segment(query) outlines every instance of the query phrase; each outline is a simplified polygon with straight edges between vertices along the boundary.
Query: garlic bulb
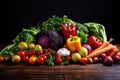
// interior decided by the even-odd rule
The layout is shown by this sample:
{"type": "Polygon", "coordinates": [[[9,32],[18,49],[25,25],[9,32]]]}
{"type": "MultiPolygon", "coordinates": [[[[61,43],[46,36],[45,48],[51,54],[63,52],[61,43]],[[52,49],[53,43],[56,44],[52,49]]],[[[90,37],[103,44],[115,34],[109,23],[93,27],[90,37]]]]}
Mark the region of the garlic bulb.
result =
{"type": "Polygon", "coordinates": [[[66,48],[60,48],[57,52],[57,54],[60,54],[62,56],[69,56],[70,55],[70,51],[66,48]]]}

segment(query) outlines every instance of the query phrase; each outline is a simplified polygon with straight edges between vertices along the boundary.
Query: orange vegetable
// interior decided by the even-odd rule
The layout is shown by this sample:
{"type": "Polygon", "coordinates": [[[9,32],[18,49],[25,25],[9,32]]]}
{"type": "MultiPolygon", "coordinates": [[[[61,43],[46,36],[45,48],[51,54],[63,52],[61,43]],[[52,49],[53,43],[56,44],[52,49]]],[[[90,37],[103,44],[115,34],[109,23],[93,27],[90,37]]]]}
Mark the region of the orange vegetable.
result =
{"type": "Polygon", "coordinates": [[[104,48],[110,45],[110,43],[108,42],[104,42],[102,45],[94,50],[92,51],[96,51],[104,48]]]}
{"type": "Polygon", "coordinates": [[[113,47],[115,47],[113,51],[108,55],[112,57],[115,56],[118,52],[118,50],[116,46],[113,47]]]}
{"type": "Polygon", "coordinates": [[[91,54],[88,55],[87,58],[92,58],[100,55],[101,54],[106,53],[108,51],[116,49],[115,48],[112,44],[108,44],[110,45],[108,46],[98,50],[92,51],[91,54]]]}
{"type": "Polygon", "coordinates": [[[120,53],[119,51],[116,55],[120,57],[120,53]]]}
{"type": "Polygon", "coordinates": [[[81,42],[79,37],[77,36],[71,36],[65,41],[67,41],[67,45],[70,51],[72,52],[79,51],[81,47],[81,42]]]}
{"type": "Polygon", "coordinates": [[[110,39],[110,40],[106,42],[105,42],[99,47],[94,50],[94,51],[97,50],[104,48],[110,45],[110,41],[111,42],[115,39],[111,38],[110,39]]]}

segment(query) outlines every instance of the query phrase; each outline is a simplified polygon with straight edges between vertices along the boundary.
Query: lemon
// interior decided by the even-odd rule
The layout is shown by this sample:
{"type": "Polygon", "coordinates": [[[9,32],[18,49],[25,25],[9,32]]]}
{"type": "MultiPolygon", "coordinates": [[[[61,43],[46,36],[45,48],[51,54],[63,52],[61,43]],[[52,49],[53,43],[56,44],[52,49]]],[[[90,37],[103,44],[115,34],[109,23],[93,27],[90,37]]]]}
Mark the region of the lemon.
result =
{"type": "Polygon", "coordinates": [[[24,50],[28,48],[28,46],[26,42],[21,42],[18,44],[18,48],[22,50],[24,50]]]}
{"type": "Polygon", "coordinates": [[[34,50],[37,51],[42,51],[42,49],[41,45],[37,44],[34,46],[34,50]]]}
{"type": "Polygon", "coordinates": [[[80,54],[76,52],[77,53],[72,53],[71,58],[73,62],[79,62],[81,58],[81,55],[80,54]]]}

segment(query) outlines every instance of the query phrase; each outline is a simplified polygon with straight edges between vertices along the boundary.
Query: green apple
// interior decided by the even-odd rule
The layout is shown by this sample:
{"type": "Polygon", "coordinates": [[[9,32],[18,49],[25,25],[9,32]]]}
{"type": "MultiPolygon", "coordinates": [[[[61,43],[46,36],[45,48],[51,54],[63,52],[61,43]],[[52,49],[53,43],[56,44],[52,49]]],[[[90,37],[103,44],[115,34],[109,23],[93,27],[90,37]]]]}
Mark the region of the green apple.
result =
{"type": "Polygon", "coordinates": [[[34,47],[34,50],[37,51],[42,51],[42,46],[38,44],[37,43],[34,47]]]}
{"type": "Polygon", "coordinates": [[[79,51],[79,53],[81,56],[82,57],[87,57],[88,53],[88,51],[85,47],[81,47],[79,51]]]}
{"type": "Polygon", "coordinates": [[[79,62],[81,58],[81,56],[77,51],[76,53],[72,53],[71,56],[72,61],[75,62],[79,62]]]}
{"type": "Polygon", "coordinates": [[[22,50],[24,50],[28,48],[28,46],[26,42],[21,42],[18,44],[18,48],[22,50]]]}

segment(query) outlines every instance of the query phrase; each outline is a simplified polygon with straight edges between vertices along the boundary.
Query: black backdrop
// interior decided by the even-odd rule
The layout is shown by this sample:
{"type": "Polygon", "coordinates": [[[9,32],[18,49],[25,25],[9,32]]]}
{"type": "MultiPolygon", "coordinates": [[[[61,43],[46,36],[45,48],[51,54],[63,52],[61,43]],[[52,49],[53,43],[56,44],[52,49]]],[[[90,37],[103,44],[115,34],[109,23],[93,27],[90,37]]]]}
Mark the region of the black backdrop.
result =
{"type": "Polygon", "coordinates": [[[111,0],[9,0],[7,1],[5,0],[3,5],[2,6],[1,13],[2,21],[3,21],[1,26],[0,33],[1,38],[0,39],[0,43],[3,42],[7,42],[11,43],[12,41],[15,37],[22,29],[23,28],[27,28],[32,25],[37,25],[38,22],[42,23],[41,22],[46,20],[53,15],[57,15],[57,16],[61,17],[64,15],[66,15],[73,20],[77,21],[81,23],[87,22],[91,22],[91,21],[100,23],[104,25],[105,26],[108,38],[112,37],[113,38],[116,40],[113,42],[119,43],[120,41],[120,31],[118,30],[119,26],[119,19],[118,15],[119,10],[118,3],[116,0],[115,1],[111,0]]]}

